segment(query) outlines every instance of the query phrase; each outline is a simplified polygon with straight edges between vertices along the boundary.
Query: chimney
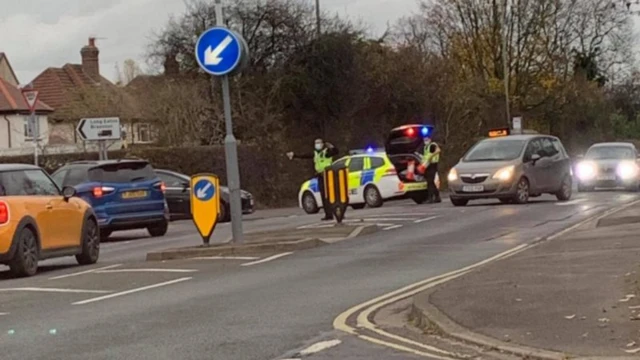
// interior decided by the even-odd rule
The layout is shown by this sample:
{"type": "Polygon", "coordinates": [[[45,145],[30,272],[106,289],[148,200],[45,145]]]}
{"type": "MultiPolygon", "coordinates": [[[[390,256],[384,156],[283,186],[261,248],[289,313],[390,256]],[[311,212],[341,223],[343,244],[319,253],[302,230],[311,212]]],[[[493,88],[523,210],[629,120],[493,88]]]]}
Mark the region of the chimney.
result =
{"type": "Polygon", "coordinates": [[[95,38],[90,36],[88,44],[81,49],[82,67],[85,73],[95,81],[99,83],[101,79],[99,69],[99,49],[95,45],[95,38]]]}
{"type": "Polygon", "coordinates": [[[174,76],[179,74],[179,64],[176,58],[176,54],[172,52],[166,55],[164,65],[164,72],[165,76],[174,76]]]}

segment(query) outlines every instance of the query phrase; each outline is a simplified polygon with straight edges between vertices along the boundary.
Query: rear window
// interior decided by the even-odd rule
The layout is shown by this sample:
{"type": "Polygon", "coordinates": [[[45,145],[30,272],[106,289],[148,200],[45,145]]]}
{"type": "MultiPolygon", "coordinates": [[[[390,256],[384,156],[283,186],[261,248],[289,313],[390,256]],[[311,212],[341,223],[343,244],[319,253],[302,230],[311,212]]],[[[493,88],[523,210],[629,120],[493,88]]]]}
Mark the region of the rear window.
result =
{"type": "Polygon", "coordinates": [[[146,162],[123,162],[104,165],[89,170],[89,178],[91,181],[111,183],[125,183],[152,180],[157,177],[151,165],[146,162]]]}

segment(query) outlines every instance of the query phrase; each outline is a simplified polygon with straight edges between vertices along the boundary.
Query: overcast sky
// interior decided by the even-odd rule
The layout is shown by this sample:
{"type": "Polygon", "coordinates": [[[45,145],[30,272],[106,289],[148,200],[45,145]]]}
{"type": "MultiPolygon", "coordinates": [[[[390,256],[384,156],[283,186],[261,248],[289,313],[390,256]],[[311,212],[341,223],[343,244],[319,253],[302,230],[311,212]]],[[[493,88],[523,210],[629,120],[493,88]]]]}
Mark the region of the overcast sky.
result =
{"type": "MultiPolygon", "coordinates": [[[[143,66],[145,61],[144,54],[152,32],[163,27],[171,15],[178,16],[184,12],[184,0],[0,0],[0,52],[6,52],[21,83],[26,84],[47,67],[60,67],[66,63],[80,63],[80,48],[86,44],[89,36],[98,37],[97,44],[100,49],[100,69],[103,76],[113,80],[116,74],[115,65],[129,58],[134,59],[143,66]]],[[[362,20],[369,24],[372,31],[378,34],[385,30],[387,23],[392,23],[400,17],[409,14],[417,9],[417,0],[321,0],[321,8],[326,11],[348,17],[352,20],[362,20]]]]}
{"type": "MultiPolygon", "coordinates": [[[[171,15],[181,15],[184,11],[184,0],[0,0],[0,52],[6,53],[21,83],[26,84],[48,67],[60,67],[66,63],[80,63],[80,48],[86,44],[89,36],[96,36],[100,54],[100,70],[102,75],[113,80],[116,74],[115,65],[131,57],[144,66],[144,54],[152,32],[162,28],[171,15]]],[[[382,32],[388,22],[393,22],[399,17],[409,13],[417,8],[416,0],[321,0],[321,8],[326,11],[337,12],[354,20],[361,19],[370,23],[373,31],[382,32]]]]}

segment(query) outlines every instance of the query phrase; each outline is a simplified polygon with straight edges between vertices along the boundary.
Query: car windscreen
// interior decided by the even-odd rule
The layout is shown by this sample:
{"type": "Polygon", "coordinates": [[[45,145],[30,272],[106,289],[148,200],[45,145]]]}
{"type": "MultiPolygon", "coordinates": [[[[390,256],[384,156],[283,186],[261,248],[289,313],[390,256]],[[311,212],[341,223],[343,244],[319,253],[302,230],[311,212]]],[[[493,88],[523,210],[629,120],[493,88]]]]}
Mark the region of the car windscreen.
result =
{"type": "Polygon", "coordinates": [[[589,149],[585,157],[586,158],[595,160],[604,159],[634,159],[636,155],[633,149],[629,147],[625,146],[597,146],[589,149]]]}
{"type": "Polygon", "coordinates": [[[509,140],[502,139],[498,140],[484,140],[478,143],[467,153],[463,159],[463,161],[468,162],[493,161],[506,161],[518,158],[522,152],[526,142],[525,140],[509,140]]]}
{"type": "Polygon", "coordinates": [[[156,178],[157,176],[151,166],[148,162],[123,162],[121,163],[112,163],[99,166],[89,170],[89,179],[93,181],[111,183],[126,183],[150,180],[156,178]]]}

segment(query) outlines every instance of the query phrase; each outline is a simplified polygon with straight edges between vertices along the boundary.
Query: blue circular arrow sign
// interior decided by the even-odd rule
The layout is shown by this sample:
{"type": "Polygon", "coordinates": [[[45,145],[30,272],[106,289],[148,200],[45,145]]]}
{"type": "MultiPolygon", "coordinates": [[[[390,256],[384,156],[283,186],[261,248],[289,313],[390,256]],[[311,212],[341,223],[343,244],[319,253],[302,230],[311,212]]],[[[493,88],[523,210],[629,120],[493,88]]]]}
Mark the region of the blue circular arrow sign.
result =
{"type": "Polygon", "coordinates": [[[233,71],[240,65],[244,55],[244,47],[240,35],[225,27],[216,26],[209,29],[202,33],[198,39],[195,48],[195,53],[198,64],[205,71],[210,74],[217,76],[227,75],[233,71]]]}
{"type": "Polygon", "coordinates": [[[210,181],[206,179],[202,179],[197,182],[194,186],[195,197],[201,201],[207,201],[211,200],[214,196],[216,190],[214,184],[210,181]]]}

